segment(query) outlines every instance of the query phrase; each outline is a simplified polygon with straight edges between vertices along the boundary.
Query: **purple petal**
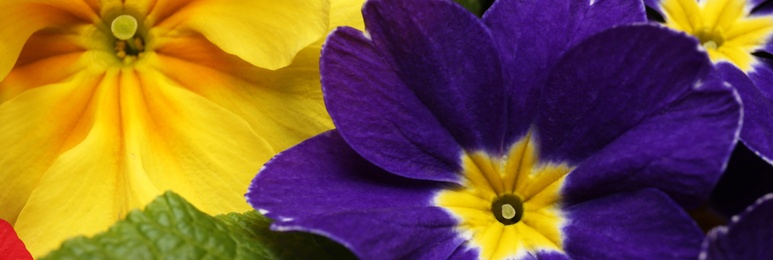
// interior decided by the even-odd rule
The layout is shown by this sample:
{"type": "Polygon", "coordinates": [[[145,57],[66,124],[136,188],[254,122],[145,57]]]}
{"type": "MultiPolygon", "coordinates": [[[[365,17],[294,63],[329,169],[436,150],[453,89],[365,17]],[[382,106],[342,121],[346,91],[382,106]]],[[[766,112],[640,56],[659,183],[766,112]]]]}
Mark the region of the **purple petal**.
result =
{"type": "MultiPolygon", "coordinates": [[[[751,16],[760,16],[773,14],[773,5],[769,4],[763,4],[767,1],[765,0],[751,0],[754,2],[753,5],[756,6],[752,9],[751,16]]],[[[770,44],[767,45],[770,46],[770,44]]]]}
{"type": "Polygon", "coordinates": [[[374,0],[367,2],[363,8],[363,15],[367,29],[373,40],[373,44],[393,67],[402,81],[440,121],[464,148],[476,150],[484,149],[490,152],[502,152],[502,145],[504,110],[504,102],[500,62],[499,57],[490,34],[479,19],[452,1],[436,0],[417,1],[413,0],[374,0]]]}
{"type": "Polygon", "coordinates": [[[389,209],[352,212],[303,218],[290,221],[283,221],[275,222],[272,226],[272,230],[289,231],[301,231],[310,232],[325,236],[335,240],[347,247],[362,259],[476,259],[478,252],[467,247],[464,239],[460,238],[454,230],[456,221],[440,208],[423,208],[419,209],[389,209]]]}
{"type": "Polygon", "coordinates": [[[773,218],[773,194],[769,194],[759,199],[754,205],[748,207],[746,211],[737,216],[733,217],[732,222],[726,227],[718,227],[710,231],[706,239],[703,244],[703,249],[700,255],[700,259],[773,259],[773,230],[770,223],[773,218]]]}
{"type": "Polygon", "coordinates": [[[716,66],[722,78],[730,83],[738,92],[743,102],[744,122],[740,137],[745,145],[769,163],[773,163],[773,121],[773,102],[760,90],[765,89],[773,92],[773,72],[770,68],[764,67],[758,67],[749,77],[732,64],[721,63],[716,66]]]}
{"type": "Polygon", "coordinates": [[[733,91],[717,79],[710,78],[706,73],[712,68],[705,54],[698,51],[696,41],[681,34],[651,24],[615,28],[595,36],[577,46],[559,63],[545,91],[537,126],[543,155],[547,160],[582,162],[568,177],[564,190],[569,201],[580,201],[617,192],[653,187],[663,190],[681,204],[690,207],[706,199],[717,180],[737,139],[740,117],[740,106],[733,91]]]}
{"type": "Polygon", "coordinates": [[[334,214],[342,212],[388,209],[400,210],[408,208],[421,208],[431,204],[434,191],[439,189],[438,183],[408,179],[388,173],[365,160],[352,150],[336,131],[332,130],[312,138],[281,153],[267,163],[253,181],[246,196],[248,203],[269,217],[277,220],[309,217],[334,214]]]}
{"type": "Polygon", "coordinates": [[[322,86],[327,108],[340,132],[361,155],[376,164],[396,174],[424,179],[452,181],[456,180],[461,167],[458,161],[462,151],[451,135],[441,124],[405,86],[392,69],[373,48],[371,43],[360,32],[350,28],[339,28],[330,35],[323,49],[321,61],[322,86]]]}
{"type": "Polygon", "coordinates": [[[722,83],[715,81],[703,83],[704,90],[687,95],[682,99],[659,111],[659,114],[642,121],[635,127],[622,134],[611,143],[578,166],[568,177],[564,191],[569,201],[582,201],[592,197],[596,197],[623,191],[629,191],[649,187],[659,188],[670,195],[681,204],[692,209],[707,198],[726,165],[729,156],[736,141],[740,115],[738,103],[728,89],[719,89],[712,86],[722,87],[722,83]]]}
{"type": "Polygon", "coordinates": [[[646,21],[642,4],[638,1],[618,0],[598,0],[591,6],[588,1],[544,0],[538,1],[513,0],[515,1],[496,1],[484,15],[483,19],[490,30],[500,51],[505,72],[505,85],[508,90],[509,105],[508,112],[512,120],[508,123],[506,143],[511,143],[522,137],[531,124],[537,112],[536,97],[539,90],[544,84],[549,71],[562,55],[572,46],[593,34],[620,24],[646,21]]]}
{"type": "Polygon", "coordinates": [[[766,2],[768,0],[747,0],[749,4],[749,5],[752,9],[760,7],[760,5],[766,2]]]}
{"type": "Polygon", "coordinates": [[[578,166],[568,177],[564,190],[568,201],[582,201],[591,198],[624,191],[630,191],[648,187],[658,188],[669,194],[680,204],[689,208],[696,207],[708,197],[727,163],[728,158],[737,139],[737,131],[740,122],[739,105],[728,89],[717,89],[723,85],[717,81],[703,83],[704,90],[687,95],[682,99],[659,111],[659,114],[644,120],[635,127],[622,134],[611,143],[578,166]]]}
{"type": "Polygon", "coordinates": [[[570,221],[564,229],[565,241],[565,252],[574,259],[693,259],[698,255],[703,234],[694,221],[664,194],[656,190],[648,189],[636,192],[622,193],[573,205],[564,209],[570,221]]]}
{"type": "Polygon", "coordinates": [[[534,256],[529,255],[523,259],[522,260],[530,259],[539,260],[566,260],[571,259],[570,257],[565,254],[556,252],[542,251],[540,251],[534,256]]]}
{"type": "Polygon", "coordinates": [[[658,8],[659,10],[660,4],[663,0],[643,0],[644,5],[651,8],[658,8]]]}
{"type": "Polygon", "coordinates": [[[694,87],[710,70],[711,65],[705,53],[699,52],[697,42],[679,33],[653,25],[622,26],[596,35],[570,50],[551,73],[547,85],[542,94],[538,126],[543,156],[564,161],[578,162],[597,151],[628,130],[694,91],[694,87]]]}
{"type": "MultiPolygon", "coordinates": [[[[770,59],[757,57],[755,56],[757,63],[752,65],[753,66],[753,70],[747,73],[749,78],[764,97],[768,100],[773,100],[773,60],[770,59]]],[[[729,63],[724,65],[730,65],[729,63]]]]}
{"type": "MultiPolygon", "coordinates": [[[[619,0],[594,0],[590,6],[586,6],[584,15],[580,18],[575,18],[581,21],[579,24],[570,44],[566,46],[566,50],[593,35],[607,29],[620,25],[647,22],[646,13],[643,3],[639,1],[619,0]]],[[[581,3],[584,1],[575,1],[581,3]]],[[[583,14],[577,14],[578,16],[583,14]]]]}
{"type": "Polygon", "coordinates": [[[497,53],[488,33],[479,20],[464,9],[446,1],[374,1],[366,2],[363,13],[371,39],[350,28],[337,29],[329,38],[322,52],[321,65],[322,81],[326,104],[335,124],[350,145],[368,160],[393,173],[419,179],[457,181],[460,164],[459,159],[463,148],[474,150],[483,149],[493,153],[501,153],[504,128],[504,99],[497,53]]]}
{"type": "Polygon", "coordinates": [[[456,257],[474,258],[478,253],[467,248],[454,230],[458,222],[445,211],[432,205],[433,194],[442,187],[440,183],[405,178],[388,173],[359,156],[343,139],[335,129],[312,138],[278,155],[266,164],[253,181],[247,194],[247,201],[255,208],[276,221],[272,228],[283,231],[296,230],[316,233],[327,236],[340,242],[364,259],[392,259],[411,256],[433,259],[456,257]]]}

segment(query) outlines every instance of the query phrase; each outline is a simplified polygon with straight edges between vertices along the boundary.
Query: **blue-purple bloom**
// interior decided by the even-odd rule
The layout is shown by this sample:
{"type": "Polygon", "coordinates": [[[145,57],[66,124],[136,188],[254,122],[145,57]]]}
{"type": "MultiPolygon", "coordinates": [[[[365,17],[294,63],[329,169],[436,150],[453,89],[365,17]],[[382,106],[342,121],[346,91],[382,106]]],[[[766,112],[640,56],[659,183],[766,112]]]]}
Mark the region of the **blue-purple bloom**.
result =
{"type": "Polygon", "coordinates": [[[766,161],[773,164],[773,59],[773,6],[762,0],[644,0],[645,4],[658,14],[653,19],[663,19],[666,26],[697,38],[708,53],[721,77],[737,89],[743,103],[744,121],[740,138],[743,143],[766,161]]]}
{"type": "Polygon", "coordinates": [[[730,223],[726,226],[717,227],[711,230],[703,244],[703,249],[700,255],[700,260],[709,259],[773,259],[773,226],[770,225],[773,218],[773,194],[768,194],[760,198],[743,212],[733,217],[730,223]]]}
{"type": "Polygon", "coordinates": [[[642,2],[622,0],[572,1],[497,1],[481,20],[447,0],[369,0],[362,9],[368,32],[342,27],[329,36],[322,52],[321,67],[324,98],[337,130],[323,133],[275,156],[255,178],[247,195],[248,203],[275,221],[271,228],[281,231],[296,230],[318,233],[337,240],[364,259],[527,258],[627,258],[662,259],[697,257],[704,235],[680,207],[694,207],[704,201],[718,178],[737,139],[741,113],[734,91],[712,74],[712,64],[694,39],[655,25],[621,25],[645,20],[642,2]]]}

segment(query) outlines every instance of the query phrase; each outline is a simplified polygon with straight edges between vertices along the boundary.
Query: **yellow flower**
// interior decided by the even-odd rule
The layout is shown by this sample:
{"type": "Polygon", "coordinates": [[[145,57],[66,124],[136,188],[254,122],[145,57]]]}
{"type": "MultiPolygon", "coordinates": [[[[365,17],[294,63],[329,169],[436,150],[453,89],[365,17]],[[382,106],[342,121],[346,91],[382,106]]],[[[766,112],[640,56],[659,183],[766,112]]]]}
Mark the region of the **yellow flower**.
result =
{"type": "Polygon", "coordinates": [[[333,126],[324,109],[319,85],[318,60],[320,47],[327,33],[338,24],[363,27],[359,13],[362,0],[288,0],[278,1],[256,0],[91,0],[5,0],[0,3],[0,98],[0,169],[0,217],[12,223],[33,254],[38,257],[57,247],[63,240],[76,235],[90,235],[104,230],[130,210],[142,207],[166,190],[174,190],[208,214],[250,210],[243,197],[250,180],[265,161],[279,151],[333,126]],[[131,27],[136,20],[136,35],[131,27]]]}

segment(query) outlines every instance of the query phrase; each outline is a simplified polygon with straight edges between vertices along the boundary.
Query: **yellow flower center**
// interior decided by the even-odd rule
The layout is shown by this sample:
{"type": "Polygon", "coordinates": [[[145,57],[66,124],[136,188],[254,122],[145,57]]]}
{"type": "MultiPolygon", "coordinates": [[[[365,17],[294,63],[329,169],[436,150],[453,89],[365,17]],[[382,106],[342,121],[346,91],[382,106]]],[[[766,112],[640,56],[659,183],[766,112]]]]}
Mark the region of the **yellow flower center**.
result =
{"type": "Polygon", "coordinates": [[[115,18],[111,24],[111,30],[114,36],[120,40],[126,40],[132,38],[135,34],[137,30],[138,25],[137,21],[133,16],[124,14],[119,16],[115,18]]]}
{"type": "Polygon", "coordinates": [[[749,16],[751,8],[745,0],[708,0],[699,2],[695,0],[664,0],[661,4],[660,8],[663,12],[666,25],[673,29],[681,31],[696,37],[707,51],[710,58],[714,63],[725,61],[729,62],[746,72],[751,71],[756,59],[751,54],[762,47],[773,33],[773,16],[749,16]]]}
{"type": "Polygon", "coordinates": [[[127,14],[122,14],[113,19],[110,28],[113,35],[116,39],[115,44],[115,48],[116,56],[126,64],[133,62],[139,57],[142,56],[142,53],[145,49],[143,37],[137,34],[138,28],[138,22],[136,18],[127,14]]]}
{"type": "Polygon", "coordinates": [[[484,152],[467,152],[462,157],[463,164],[464,186],[445,190],[437,194],[434,200],[434,204],[447,210],[459,220],[457,231],[469,241],[471,245],[480,249],[480,259],[497,259],[516,258],[541,251],[562,252],[563,241],[561,228],[565,220],[559,206],[561,199],[559,192],[567,174],[573,169],[565,164],[540,163],[536,151],[535,143],[529,135],[512,146],[506,156],[492,156],[484,152]]]}
{"type": "Polygon", "coordinates": [[[714,32],[704,29],[695,33],[695,37],[698,39],[702,46],[708,50],[715,51],[721,46],[722,46],[724,42],[724,38],[719,30],[714,32]]]}

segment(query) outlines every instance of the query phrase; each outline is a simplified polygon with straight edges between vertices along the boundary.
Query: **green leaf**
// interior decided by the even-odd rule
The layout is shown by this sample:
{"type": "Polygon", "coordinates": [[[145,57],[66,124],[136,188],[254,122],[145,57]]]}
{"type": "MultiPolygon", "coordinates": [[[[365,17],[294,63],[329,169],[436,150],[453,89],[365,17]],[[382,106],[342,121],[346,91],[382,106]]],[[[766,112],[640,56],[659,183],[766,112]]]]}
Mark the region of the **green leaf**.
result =
{"type": "Polygon", "coordinates": [[[493,4],[494,0],[454,0],[454,1],[462,6],[479,17],[493,4]]]}
{"type": "Polygon", "coordinates": [[[243,214],[233,213],[225,215],[219,215],[215,217],[229,225],[229,227],[241,230],[238,232],[246,232],[251,234],[252,238],[262,245],[267,248],[271,248],[273,255],[277,257],[276,259],[357,259],[348,249],[324,237],[307,233],[299,232],[274,232],[269,230],[270,220],[254,211],[251,211],[243,214]]]}
{"type": "Polygon", "coordinates": [[[480,0],[455,0],[453,1],[459,4],[471,12],[480,17],[482,13],[481,2],[480,0]]]}
{"type": "Polygon", "coordinates": [[[321,236],[298,232],[274,232],[269,230],[270,220],[253,211],[242,214],[232,213],[213,217],[200,211],[175,193],[167,192],[153,201],[142,211],[136,210],[129,213],[125,219],[116,223],[107,231],[91,238],[77,237],[64,242],[61,248],[50,253],[43,259],[312,259],[356,259],[347,249],[321,236]]]}

